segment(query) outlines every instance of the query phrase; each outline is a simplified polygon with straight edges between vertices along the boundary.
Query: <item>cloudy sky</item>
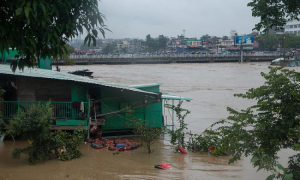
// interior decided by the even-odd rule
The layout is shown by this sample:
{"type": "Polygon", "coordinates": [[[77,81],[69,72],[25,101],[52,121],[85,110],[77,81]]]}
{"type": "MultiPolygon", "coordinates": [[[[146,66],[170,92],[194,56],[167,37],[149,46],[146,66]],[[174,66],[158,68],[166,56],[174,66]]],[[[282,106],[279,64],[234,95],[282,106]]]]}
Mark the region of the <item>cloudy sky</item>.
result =
{"type": "Polygon", "coordinates": [[[102,0],[99,4],[99,9],[106,17],[106,24],[113,33],[107,32],[106,38],[145,38],[148,33],[153,37],[156,37],[161,34],[171,37],[175,37],[183,33],[183,29],[186,29],[185,37],[196,37],[198,38],[205,34],[220,36],[229,35],[230,30],[236,30],[239,34],[250,33],[259,19],[252,17],[251,7],[247,7],[247,3],[252,0],[102,0]]]}

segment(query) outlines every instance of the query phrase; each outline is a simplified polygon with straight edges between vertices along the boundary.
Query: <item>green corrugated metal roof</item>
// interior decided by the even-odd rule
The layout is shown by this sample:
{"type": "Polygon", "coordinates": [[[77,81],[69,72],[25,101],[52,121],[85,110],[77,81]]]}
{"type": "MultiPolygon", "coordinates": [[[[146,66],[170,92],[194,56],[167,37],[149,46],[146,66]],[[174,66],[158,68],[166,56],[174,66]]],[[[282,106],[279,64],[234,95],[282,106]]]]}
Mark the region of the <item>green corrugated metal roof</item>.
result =
{"type": "Polygon", "coordinates": [[[164,93],[162,95],[162,99],[178,100],[186,100],[189,101],[194,99],[182,97],[170,94],[164,93]]]}
{"type": "Polygon", "coordinates": [[[153,87],[159,86],[162,84],[143,84],[139,85],[131,85],[128,87],[136,88],[140,88],[153,87]]]}
{"type": "Polygon", "coordinates": [[[3,74],[17,76],[32,77],[36,78],[53,79],[65,81],[70,81],[84,83],[88,84],[92,84],[109,87],[127,90],[152,95],[156,95],[158,94],[144,91],[134,88],[126,86],[123,86],[106,82],[100,81],[96,79],[86,78],[88,77],[79,76],[67,73],[60,72],[35,68],[24,68],[24,71],[19,70],[17,69],[14,73],[11,69],[9,65],[0,65],[0,74],[3,74]]]}

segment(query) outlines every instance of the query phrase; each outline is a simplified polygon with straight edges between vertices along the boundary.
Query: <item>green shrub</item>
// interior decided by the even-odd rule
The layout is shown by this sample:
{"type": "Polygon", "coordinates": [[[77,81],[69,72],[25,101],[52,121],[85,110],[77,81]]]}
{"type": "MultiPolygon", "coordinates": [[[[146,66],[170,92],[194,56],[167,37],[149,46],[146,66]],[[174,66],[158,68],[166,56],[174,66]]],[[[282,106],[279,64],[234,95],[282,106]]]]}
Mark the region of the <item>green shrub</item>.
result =
{"type": "Polygon", "coordinates": [[[25,148],[18,148],[14,149],[12,154],[13,158],[20,158],[21,154],[28,154],[29,158],[28,160],[30,164],[34,164],[40,160],[44,161],[48,160],[52,158],[57,158],[61,160],[68,160],[80,157],[81,155],[80,149],[80,145],[83,141],[84,133],[85,132],[77,130],[73,134],[59,131],[56,136],[51,130],[53,118],[52,116],[53,112],[50,102],[46,104],[37,103],[31,106],[26,112],[23,110],[19,110],[17,114],[10,122],[12,129],[8,133],[14,136],[20,136],[23,138],[28,140],[29,146],[25,148]]]}
{"type": "Polygon", "coordinates": [[[142,145],[145,143],[147,151],[149,154],[154,151],[151,149],[151,145],[153,145],[157,139],[162,136],[164,132],[162,128],[160,127],[151,127],[148,121],[146,119],[145,121],[143,120],[138,119],[134,116],[133,115],[133,110],[129,110],[131,109],[128,107],[127,114],[127,116],[131,117],[131,121],[134,125],[134,133],[140,135],[141,141],[142,141],[142,145]]]}
{"type": "Polygon", "coordinates": [[[179,124],[179,128],[176,130],[175,131],[171,130],[168,131],[171,136],[171,141],[170,141],[172,145],[179,147],[179,146],[184,147],[185,147],[184,138],[184,130],[187,129],[187,124],[185,123],[185,119],[188,114],[190,114],[190,111],[186,109],[183,109],[182,106],[183,101],[180,101],[177,106],[172,105],[168,104],[165,104],[165,107],[173,110],[176,112],[176,116],[179,124]]]}
{"type": "Polygon", "coordinates": [[[85,132],[81,130],[75,130],[73,134],[68,132],[60,131],[59,130],[56,136],[55,136],[57,144],[58,149],[58,153],[57,155],[58,159],[63,160],[61,161],[69,160],[81,157],[82,153],[81,152],[81,148],[80,146],[84,141],[85,132]]]}

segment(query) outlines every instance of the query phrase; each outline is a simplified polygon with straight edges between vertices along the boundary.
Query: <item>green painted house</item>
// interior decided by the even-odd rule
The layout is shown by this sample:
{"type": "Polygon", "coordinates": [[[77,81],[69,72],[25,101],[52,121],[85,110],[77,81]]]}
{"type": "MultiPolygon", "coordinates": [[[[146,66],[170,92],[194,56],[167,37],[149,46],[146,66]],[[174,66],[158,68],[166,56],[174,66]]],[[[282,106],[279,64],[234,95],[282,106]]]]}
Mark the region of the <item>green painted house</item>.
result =
{"type": "MultiPolygon", "coordinates": [[[[9,48],[9,51],[4,51],[4,53],[1,53],[0,51],[0,64],[9,64],[14,61],[18,61],[18,57],[19,57],[23,56],[21,55],[16,51],[18,50],[14,50],[11,48],[9,48]]],[[[37,62],[38,67],[42,69],[45,69],[52,70],[52,59],[53,58],[49,57],[44,58],[46,59],[40,58],[39,62],[37,62]]]]}

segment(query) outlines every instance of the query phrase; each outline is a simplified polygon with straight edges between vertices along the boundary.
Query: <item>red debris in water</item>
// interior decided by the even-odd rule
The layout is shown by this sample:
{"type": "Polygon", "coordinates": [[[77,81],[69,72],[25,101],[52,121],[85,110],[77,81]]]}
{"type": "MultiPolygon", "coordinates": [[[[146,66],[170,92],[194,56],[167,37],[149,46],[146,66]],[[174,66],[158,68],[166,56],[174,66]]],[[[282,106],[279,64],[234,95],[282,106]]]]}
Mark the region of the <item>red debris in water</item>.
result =
{"type": "Polygon", "coordinates": [[[214,150],[214,147],[209,147],[208,150],[210,151],[214,150]]]}
{"type": "Polygon", "coordinates": [[[163,163],[159,166],[163,169],[170,169],[172,167],[170,165],[166,163],[163,163]]]}
{"type": "Polygon", "coordinates": [[[177,149],[183,154],[187,154],[187,152],[184,148],[180,147],[177,149]]]}
{"type": "Polygon", "coordinates": [[[118,151],[124,151],[126,149],[122,148],[119,148],[118,151]]]}

